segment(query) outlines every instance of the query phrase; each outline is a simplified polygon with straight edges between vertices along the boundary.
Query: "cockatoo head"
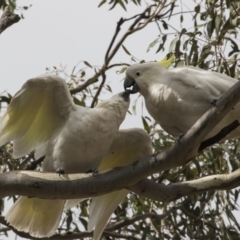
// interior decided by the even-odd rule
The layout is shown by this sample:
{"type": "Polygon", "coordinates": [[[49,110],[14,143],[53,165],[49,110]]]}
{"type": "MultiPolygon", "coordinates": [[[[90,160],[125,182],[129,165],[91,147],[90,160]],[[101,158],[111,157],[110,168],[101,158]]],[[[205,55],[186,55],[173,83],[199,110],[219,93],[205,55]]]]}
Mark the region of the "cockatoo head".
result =
{"type": "Polygon", "coordinates": [[[110,113],[117,115],[121,121],[124,119],[126,114],[129,107],[130,101],[130,91],[128,90],[123,91],[125,92],[118,93],[110,98],[104,101],[97,104],[96,108],[104,108],[110,110],[110,113]]]}
{"type": "Polygon", "coordinates": [[[166,69],[165,67],[156,62],[148,62],[150,63],[136,64],[135,64],[129,67],[126,72],[126,78],[124,82],[124,88],[129,90],[132,94],[139,92],[144,95],[147,91],[149,86],[156,81],[157,81],[162,74],[166,69]]]}

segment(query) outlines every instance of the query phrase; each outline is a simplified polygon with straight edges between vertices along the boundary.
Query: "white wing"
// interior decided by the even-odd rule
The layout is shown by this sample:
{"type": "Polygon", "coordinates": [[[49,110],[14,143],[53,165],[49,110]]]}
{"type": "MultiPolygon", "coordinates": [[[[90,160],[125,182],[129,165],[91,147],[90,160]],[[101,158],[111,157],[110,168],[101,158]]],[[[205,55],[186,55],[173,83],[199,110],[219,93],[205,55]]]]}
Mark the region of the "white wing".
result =
{"type": "MultiPolygon", "coordinates": [[[[235,79],[219,73],[207,71],[192,67],[183,67],[169,70],[161,76],[161,82],[167,83],[167,88],[165,88],[164,93],[165,101],[160,100],[159,105],[159,110],[151,113],[154,117],[166,131],[175,136],[177,136],[181,133],[185,133],[208,109],[212,107],[212,100],[217,100],[238,81],[235,79]]],[[[225,117],[206,137],[206,139],[218,133],[223,128],[231,123],[235,120],[240,118],[239,114],[240,104],[237,104],[225,117]]],[[[238,137],[240,136],[239,129],[236,129],[226,137],[226,139],[238,137]]]]}
{"type": "Polygon", "coordinates": [[[236,83],[238,80],[230,77],[224,74],[204,70],[194,67],[180,67],[178,68],[171,69],[165,72],[161,78],[165,78],[166,76],[166,81],[174,82],[170,86],[174,88],[174,85],[181,87],[179,84],[183,84],[181,85],[187,88],[189,95],[189,91],[197,91],[198,94],[203,94],[209,97],[207,99],[214,99],[218,98],[236,83]]]}
{"type": "Polygon", "coordinates": [[[69,113],[75,109],[75,105],[73,103],[65,81],[61,78],[55,75],[46,75],[44,76],[28,80],[17,94],[13,98],[5,113],[0,121],[0,146],[3,145],[12,140],[14,149],[13,158],[19,158],[33,150],[37,147],[45,143],[53,134],[53,133],[63,125],[68,117],[69,113]]]}
{"type": "MultiPolygon", "coordinates": [[[[99,171],[105,171],[112,168],[120,166],[124,166],[129,164],[141,158],[152,154],[152,148],[151,141],[147,133],[142,129],[134,128],[132,129],[120,130],[117,135],[114,139],[112,144],[107,154],[103,159],[99,168],[99,171]]],[[[117,191],[97,197],[93,198],[90,207],[89,211],[90,217],[88,225],[88,231],[92,231],[94,228],[94,234],[93,239],[96,240],[100,239],[102,233],[111,215],[117,207],[126,196],[128,191],[124,189],[123,190],[117,191]]]]}

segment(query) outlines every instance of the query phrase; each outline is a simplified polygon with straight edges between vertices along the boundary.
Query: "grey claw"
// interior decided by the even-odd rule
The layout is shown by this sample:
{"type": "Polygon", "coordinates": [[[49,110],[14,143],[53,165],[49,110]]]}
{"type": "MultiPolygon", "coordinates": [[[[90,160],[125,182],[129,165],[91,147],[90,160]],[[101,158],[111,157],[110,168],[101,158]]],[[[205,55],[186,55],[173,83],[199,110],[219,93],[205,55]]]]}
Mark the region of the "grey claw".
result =
{"type": "Polygon", "coordinates": [[[216,106],[216,104],[218,100],[219,99],[213,99],[210,101],[213,106],[216,106]]]}
{"type": "Polygon", "coordinates": [[[57,169],[56,172],[57,174],[58,172],[59,176],[64,174],[65,172],[63,168],[61,167],[57,169]]]}
{"type": "Polygon", "coordinates": [[[87,173],[93,173],[93,175],[96,175],[98,173],[98,169],[96,168],[92,168],[94,169],[89,169],[89,170],[85,172],[87,173]]]}
{"type": "Polygon", "coordinates": [[[180,133],[178,137],[176,138],[177,142],[181,142],[180,141],[185,134],[184,133],[180,133]]]}

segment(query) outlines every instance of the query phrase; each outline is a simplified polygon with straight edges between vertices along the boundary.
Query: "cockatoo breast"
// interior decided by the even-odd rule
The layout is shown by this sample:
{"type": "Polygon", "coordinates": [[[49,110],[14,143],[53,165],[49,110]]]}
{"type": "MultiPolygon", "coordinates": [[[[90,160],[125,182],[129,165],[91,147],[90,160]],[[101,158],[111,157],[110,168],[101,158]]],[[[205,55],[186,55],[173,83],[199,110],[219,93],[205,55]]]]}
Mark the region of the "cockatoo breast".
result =
{"type": "Polygon", "coordinates": [[[103,115],[103,109],[92,109],[90,114],[89,109],[85,108],[74,112],[70,116],[68,121],[57,136],[49,141],[47,152],[43,165],[43,170],[48,171],[55,171],[59,168],[62,168],[67,173],[85,172],[98,167],[103,157],[106,153],[115,135],[118,130],[119,124],[114,121],[111,117],[111,113],[108,111],[103,115]]]}

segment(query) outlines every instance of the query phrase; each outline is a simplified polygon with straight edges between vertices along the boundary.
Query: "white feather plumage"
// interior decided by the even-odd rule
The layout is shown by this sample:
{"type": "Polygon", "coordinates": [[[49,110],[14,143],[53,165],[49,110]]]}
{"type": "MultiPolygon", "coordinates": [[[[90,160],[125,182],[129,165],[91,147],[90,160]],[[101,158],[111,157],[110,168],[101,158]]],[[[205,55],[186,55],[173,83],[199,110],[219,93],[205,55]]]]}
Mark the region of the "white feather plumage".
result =
{"type": "MultiPolygon", "coordinates": [[[[174,136],[178,136],[183,133],[186,133],[191,126],[210,108],[212,107],[212,101],[218,99],[230,88],[238,81],[235,79],[219,73],[208,71],[193,67],[182,67],[171,69],[167,69],[158,63],[150,62],[152,63],[136,64],[129,67],[126,73],[127,79],[132,79],[129,81],[135,81],[139,88],[141,93],[145,99],[146,107],[151,116],[159,123],[164,130],[174,136]]],[[[215,135],[223,128],[231,123],[236,119],[240,120],[240,104],[237,104],[206,137],[206,139],[215,135]]],[[[230,133],[225,139],[240,137],[240,129],[238,128],[230,133]]]]}

